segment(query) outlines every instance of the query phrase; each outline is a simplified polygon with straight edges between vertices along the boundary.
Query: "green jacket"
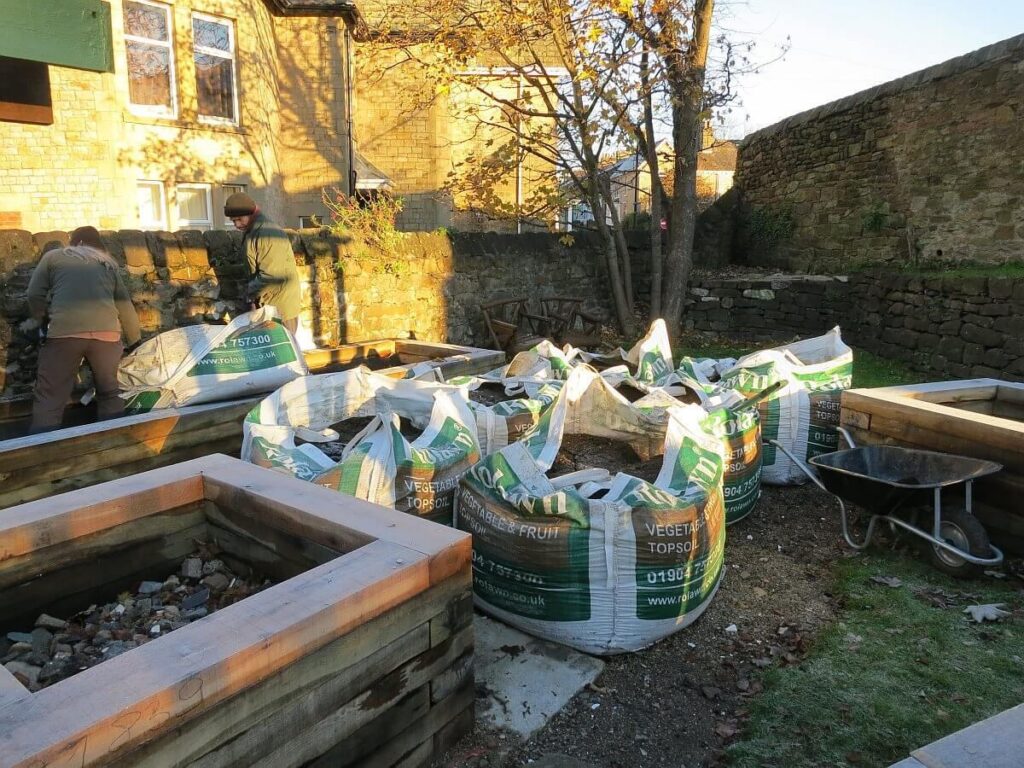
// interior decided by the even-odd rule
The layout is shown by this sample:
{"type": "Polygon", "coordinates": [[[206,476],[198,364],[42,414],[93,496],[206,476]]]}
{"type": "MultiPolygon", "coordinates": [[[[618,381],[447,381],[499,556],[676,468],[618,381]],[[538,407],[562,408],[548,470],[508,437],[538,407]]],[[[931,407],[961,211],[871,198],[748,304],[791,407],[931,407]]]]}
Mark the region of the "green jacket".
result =
{"type": "Polygon", "coordinates": [[[42,256],[30,279],[27,296],[33,318],[41,321],[49,315],[48,336],[59,337],[85,332],[121,331],[128,346],[140,341],[140,326],[136,312],[114,261],[107,254],[82,246],[75,246],[48,251],[42,256]]]}
{"type": "Polygon", "coordinates": [[[285,321],[298,317],[301,310],[301,288],[300,279],[290,242],[286,233],[263,213],[257,213],[243,236],[243,245],[252,279],[249,290],[251,299],[257,299],[261,305],[273,305],[285,321]]]}

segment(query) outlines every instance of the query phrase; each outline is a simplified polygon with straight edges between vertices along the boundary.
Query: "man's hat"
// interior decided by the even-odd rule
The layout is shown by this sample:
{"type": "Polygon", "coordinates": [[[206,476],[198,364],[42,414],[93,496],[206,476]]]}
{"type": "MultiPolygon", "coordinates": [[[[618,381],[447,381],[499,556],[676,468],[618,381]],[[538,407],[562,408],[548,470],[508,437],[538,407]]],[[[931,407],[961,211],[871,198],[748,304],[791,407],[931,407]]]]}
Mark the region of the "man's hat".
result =
{"type": "Polygon", "coordinates": [[[225,217],[230,218],[251,215],[256,211],[257,205],[255,201],[245,193],[237,192],[230,195],[225,202],[224,211],[225,217]]]}

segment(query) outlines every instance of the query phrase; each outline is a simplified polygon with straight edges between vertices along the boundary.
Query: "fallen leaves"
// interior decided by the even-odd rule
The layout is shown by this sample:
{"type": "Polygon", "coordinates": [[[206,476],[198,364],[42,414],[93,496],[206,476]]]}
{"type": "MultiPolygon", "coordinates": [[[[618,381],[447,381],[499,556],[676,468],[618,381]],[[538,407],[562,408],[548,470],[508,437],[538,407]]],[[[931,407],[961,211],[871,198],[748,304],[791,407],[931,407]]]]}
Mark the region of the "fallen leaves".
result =
{"type": "Polygon", "coordinates": [[[891,576],[872,576],[869,581],[892,588],[900,588],[903,584],[902,580],[897,577],[891,576]]]}

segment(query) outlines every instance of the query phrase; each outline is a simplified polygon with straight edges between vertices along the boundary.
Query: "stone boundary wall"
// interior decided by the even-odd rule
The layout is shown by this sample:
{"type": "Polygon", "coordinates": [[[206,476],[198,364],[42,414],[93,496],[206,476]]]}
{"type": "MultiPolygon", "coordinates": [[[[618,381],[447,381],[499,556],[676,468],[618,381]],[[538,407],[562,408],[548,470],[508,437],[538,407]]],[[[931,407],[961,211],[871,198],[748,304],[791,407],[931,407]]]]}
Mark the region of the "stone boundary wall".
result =
{"type": "MultiPolygon", "coordinates": [[[[319,346],[390,337],[406,337],[490,347],[478,305],[503,298],[528,297],[535,307],[542,296],[567,295],[584,297],[587,311],[608,317],[606,280],[597,238],[582,235],[569,248],[559,242],[557,235],[533,234],[528,235],[411,233],[403,238],[400,254],[385,258],[360,243],[339,239],[317,230],[289,232],[303,283],[303,312],[300,322],[299,342],[319,346]]],[[[126,230],[101,233],[110,252],[120,264],[146,337],[189,323],[222,321],[245,310],[242,300],[248,275],[238,233],[221,231],[147,232],[126,230]]],[[[25,323],[29,316],[25,290],[42,250],[54,243],[67,245],[68,233],[0,230],[0,396],[20,395],[31,390],[38,351],[38,332],[25,323]]]]}
{"type": "Polygon", "coordinates": [[[839,273],[874,265],[940,266],[962,262],[999,263],[1019,259],[1024,243],[1024,167],[1017,160],[1024,152],[1024,35],[1018,36],[800,114],[747,136],[740,147],[735,184],[742,198],[732,250],[733,262],[819,273],[839,273]]]}
{"type": "Polygon", "coordinates": [[[692,282],[683,321],[687,329],[773,343],[818,335],[839,324],[846,342],[905,364],[936,379],[959,379],[988,377],[1024,382],[1024,278],[994,277],[931,277],[876,271],[837,277],[781,275],[721,279],[697,278],[692,282]]]}

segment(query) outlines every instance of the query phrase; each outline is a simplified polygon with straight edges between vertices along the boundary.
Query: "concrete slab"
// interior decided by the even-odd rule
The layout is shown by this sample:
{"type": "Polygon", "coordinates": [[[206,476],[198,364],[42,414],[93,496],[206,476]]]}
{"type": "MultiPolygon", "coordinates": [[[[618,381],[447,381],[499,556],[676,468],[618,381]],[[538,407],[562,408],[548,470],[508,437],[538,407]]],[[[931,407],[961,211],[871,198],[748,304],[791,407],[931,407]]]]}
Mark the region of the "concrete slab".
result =
{"type": "Polygon", "coordinates": [[[566,705],[575,694],[598,676],[604,668],[604,662],[566,647],[529,636],[500,622],[478,614],[474,618],[475,643],[474,664],[477,693],[476,719],[486,727],[509,729],[526,739],[566,705]]]}
{"type": "Polygon", "coordinates": [[[1024,762],[1024,704],[1021,704],[912,752],[912,757],[928,768],[1019,768],[1024,762]]]}

